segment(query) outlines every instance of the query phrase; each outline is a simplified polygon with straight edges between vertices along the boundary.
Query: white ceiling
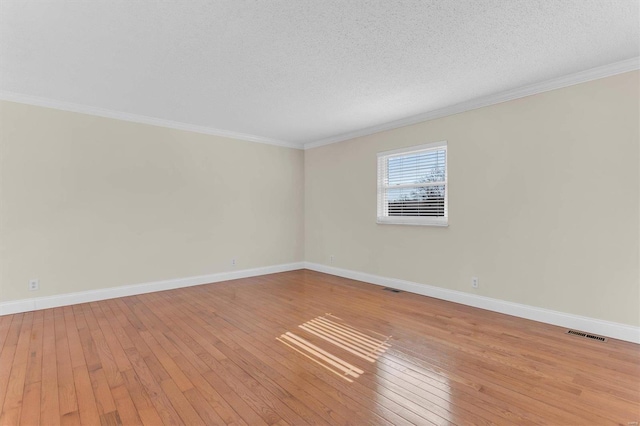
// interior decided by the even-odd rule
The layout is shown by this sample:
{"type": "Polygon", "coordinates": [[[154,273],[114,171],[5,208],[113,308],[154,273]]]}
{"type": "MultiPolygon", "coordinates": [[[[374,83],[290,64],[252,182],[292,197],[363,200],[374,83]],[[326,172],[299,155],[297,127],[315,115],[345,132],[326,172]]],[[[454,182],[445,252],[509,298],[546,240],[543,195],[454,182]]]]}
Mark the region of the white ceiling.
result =
{"type": "Polygon", "coordinates": [[[302,145],[343,138],[388,123],[528,85],[639,56],[640,47],[639,0],[291,0],[287,1],[247,0],[188,1],[124,0],[67,1],[0,0],[0,94],[25,96],[120,113],[127,117],[143,116],[210,132],[235,135],[254,140],[302,145]]]}

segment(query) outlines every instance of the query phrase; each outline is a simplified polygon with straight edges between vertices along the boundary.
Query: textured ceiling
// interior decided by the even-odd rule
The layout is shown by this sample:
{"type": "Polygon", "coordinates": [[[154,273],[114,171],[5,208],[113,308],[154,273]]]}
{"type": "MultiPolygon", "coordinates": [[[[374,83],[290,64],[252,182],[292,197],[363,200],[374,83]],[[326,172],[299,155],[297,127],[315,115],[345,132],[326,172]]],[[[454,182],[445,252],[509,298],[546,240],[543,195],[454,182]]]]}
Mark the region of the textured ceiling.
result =
{"type": "Polygon", "coordinates": [[[639,56],[639,0],[430,0],[414,1],[326,0],[295,0],[283,1],[249,0],[188,1],[130,0],[62,1],[0,0],[0,91],[49,99],[299,144],[323,140],[499,92],[639,56]]]}

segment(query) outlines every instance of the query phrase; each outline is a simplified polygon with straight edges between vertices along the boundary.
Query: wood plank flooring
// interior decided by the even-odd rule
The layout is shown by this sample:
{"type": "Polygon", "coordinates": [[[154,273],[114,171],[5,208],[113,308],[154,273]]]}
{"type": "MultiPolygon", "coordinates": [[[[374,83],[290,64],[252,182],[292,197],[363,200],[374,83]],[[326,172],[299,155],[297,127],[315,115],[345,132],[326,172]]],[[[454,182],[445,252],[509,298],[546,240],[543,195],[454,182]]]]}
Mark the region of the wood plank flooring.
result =
{"type": "Polygon", "coordinates": [[[565,329],[407,293],[391,293],[377,286],[305,270],[297,271],[0,317],[0,425],[55,425],[149,425],[172,424],[205,425],[369,424],[384,425],[506,424],[599,425],[637,425],[640,420],[640,346],[612,339],[602,343],[564,334],[565,329]]]}

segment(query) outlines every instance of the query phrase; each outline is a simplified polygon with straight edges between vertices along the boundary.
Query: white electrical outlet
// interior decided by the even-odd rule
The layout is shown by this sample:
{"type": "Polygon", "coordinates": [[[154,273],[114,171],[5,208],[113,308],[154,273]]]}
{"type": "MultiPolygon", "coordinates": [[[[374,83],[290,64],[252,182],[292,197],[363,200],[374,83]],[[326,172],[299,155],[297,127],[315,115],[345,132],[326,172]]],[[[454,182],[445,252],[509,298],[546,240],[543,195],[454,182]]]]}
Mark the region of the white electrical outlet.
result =
{"type": "Polygon", "coordinates": [[[479,281],[478,277],[472,277],[471,282],[472,287],[474,288],[478,288],[479,286],[479,281]]]}
{"type": "Polygon", "coordinates": [[[235,258],[231,260],[231,266],[234,267],[236,266],[236,260],[235,258]]]}
{"type": "Polygon", "coordinates": [[[329,258],[331,264],[333,264],[335,259],[335,256],[334,255],[330,255],[329,258]]]}
{"type": "Polygon", "coordinates": [[[29,290],[32,291],[38,291],[39,289],[39,280],[37,279],[33,279],[29,280],[29,290]]]}

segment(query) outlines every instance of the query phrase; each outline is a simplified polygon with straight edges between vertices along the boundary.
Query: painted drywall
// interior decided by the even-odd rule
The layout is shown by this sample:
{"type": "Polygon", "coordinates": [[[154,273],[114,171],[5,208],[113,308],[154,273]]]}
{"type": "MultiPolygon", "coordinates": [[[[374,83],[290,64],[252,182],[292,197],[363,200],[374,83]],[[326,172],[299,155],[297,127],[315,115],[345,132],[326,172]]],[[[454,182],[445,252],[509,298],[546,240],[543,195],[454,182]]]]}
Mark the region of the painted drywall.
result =
{"type": "Polygon", "coordinates": [[[0,103],[0,302],[232,271],[231,258],[237,259],[236,269],[245,269],[303,261],[303,151],[212,136],[8,102],[0,103]],[[28,292],[28,281],[33,278],[40,279],[40,291],[28,292]]]}
{"type": "Polygon", "coordinates": [[[310,262],[421,283],[583,316],[636,326],[640,325],[639,175],[640,117],[638,72],[630,72],[406,127],[305,151],[305,259],[310,262]],[[448,141],[449,227],[376,225],[376,152],[444,140],[448,141]],[[480,288],[471,289],[471,276],[479,277],[480,288]]]}

